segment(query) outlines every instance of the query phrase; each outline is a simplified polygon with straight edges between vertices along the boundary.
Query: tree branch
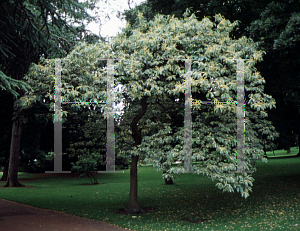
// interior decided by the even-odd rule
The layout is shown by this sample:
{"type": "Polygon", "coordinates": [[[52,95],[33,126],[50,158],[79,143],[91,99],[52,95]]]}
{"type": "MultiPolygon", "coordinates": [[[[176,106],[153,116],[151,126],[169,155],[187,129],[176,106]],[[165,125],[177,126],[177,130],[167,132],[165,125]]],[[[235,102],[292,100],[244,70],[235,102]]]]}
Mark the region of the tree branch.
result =
{"type": "Polygon", "coordinates": [[[136,116],[132,121],[130,127],[131,125],[132,133],[133,131],[132,137],[134,138],[135,142],[135,146],[141,144],[141,130],[138,130],[137,122],[138,124],[138,122],[143,116],[146,113],[147,109],[147,102],[148,96],[144,96],[141,101],[142,109],[136,116]]]}

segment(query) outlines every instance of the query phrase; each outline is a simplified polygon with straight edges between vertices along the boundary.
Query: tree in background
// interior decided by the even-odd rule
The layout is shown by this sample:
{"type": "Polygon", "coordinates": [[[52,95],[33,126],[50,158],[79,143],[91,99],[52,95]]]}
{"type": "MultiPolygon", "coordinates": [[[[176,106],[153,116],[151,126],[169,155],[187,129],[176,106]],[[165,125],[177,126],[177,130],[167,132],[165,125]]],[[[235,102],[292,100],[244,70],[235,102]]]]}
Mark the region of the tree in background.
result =
{"type": "Polygon", "coordinates": [[[41,135],[42,131],[47,124],[50,119],[51,122],[52,118],[42,105],[37,102],[36,106],[24,111],[24,116],[27,120],[27,124],[23,124],[23,136],[21,140],[20,149],[21,150],[20,157],[20,163],[19,167],[22,172],[44,172],[45,153],[42,147],[40,147],[41,135]]]}
{"type": "Polygon", "coordinates": [[[1,181],[6,181],[7,179],[9,159],[10,148],[11,130],[12,122],[10,117],[13,111],[13,95],[5,91],[0,91],[0,97],[2,101],[1,105],[0,106],[0,132],[1,136],[0,141],[0,165],[3,166],[3,175],[1,179],[1,181]]]}
{"type": "Polygon", "coordinates": [[[182,0],[178,1],[168,0],[164,1],[154,0],[148,0],[131,9],[127,10],[126,9],[124,13],[118,12],[117,17],[124,19],[131,24],[134,29],[138,23],[138,12],[142,12],[147,21],[153,20],[155,15],[159,13],[172,16],[173,15],[178,18],[183,19],[185,10],[187,8],[191,9],[194,13],[196,17],[200,20],[204,17],[212,18],[216,14],[221,14],[226,18],[231,21],[240,20],[239,27],[229,33],[232,38],[238,38],[246,34],[244,29],[254,20],[252,19],[257,19],[260,15],[261,9],[273,0],[252,1],[248,0],[231,1],[217,0],[182,0]]]}
{"type": "MultiPolygon", "coordinates": [[[[298,148],[300,144],[300,123],[299,119],[300,115],[300,66],[299,68],[300,57],[299,53],[300,37],[299,33],[300,31],[300,4],[296,1],[275,1],[262,8],[261,16],[257,20],[253,20],[247,29],[251,37],[256,40],[261,40],[260,47],[267,52],[264,62],[257,67],[266,77],[268,83],[266,86],[266,92],[271,93],[276,99],[279,108],[270,114],[270,118],[281,135],[278,140],[280,147],[289,150],[298,134],[298,148]]],[[[297,155],[300,156],[300,151],[297,155]]]]}
{"type": "MultiPolygon", "coordinates": [[[[73,129],[70,129],[70,133],[75,134],[81,133],[79,139],[70,142],[70,148],[67,149],[70,157],[78,157],[78,161],[72,164],[72,171],[78,172],[83,176],[87,175],[90,179],[93,185],[94,184],[98,183],[96,175],[93,171],[99,170],[99,166],[102,165],[102,166],[106,164],[106,130],[106,122],[103,116],[103,112],[98,107],[94,105],[90,105],[85,108],[81,108],[76,112],[76,116],[78,121],[73,120],[69,120],[72,115],[71,111],[68,109],[68,121],[64,125],[63,129],[65,129],[68,125],[73,127],[73,129]]],[[[78,138],[78,134],[74,136],[78,138]]]]}
{"type": "MultiPolygon", "coordinates": [[[[62,82],[62,101],[67,102],[94,102],[105,101],[106,97],[106,88],[107,84],[106,79],[106,60],[100,60],[99,57],[107,57],[109,53],[108,43],[100,42],[89,46],[85,43],[77,45],[72,52],[65,59],[61,60],[62,68],[61,80],[62,82]]],[[[81,104],[72,104],[63,106],[63,127],[66,132],[68,140],[68,147],[65,149],[71,157],[76,156],[82,161],[81,155],[85,159],[89,159],[88,150],[90,154],[98,154],[99,163],[103,164],[106,146],[106,104],[98,104],[96,111],[87,109],[83,109],[81,104]]],[[[31,67],[25,78],[33,87],[34,91],[27,94],[21,98],[25,105],[31,105],[32,102],[40,100],[39,96],[43,95],[45,99],[49,102],[48,107],[49,112],[54,115],[53,109],[54,103],[54,87],[53,76],[55,76],[55,60],[45,59],[42,56],[38,64],[32,63],[31,67]]]]}
{"type": "Polygon", "coordinates": [[[86,8],[94,9],[94,1],[89,1],[82,3],[75,1],[68,1],[67,4],[63,1],[39,1],[35,2],[22,0],[12,1],[5,0],[1,3],[0,16],[0,48],[1,70],[0,75],[1,81],[6,89],[13,93],[15,97],[13,108],[14,107],[10,152],[8,179],[5,186],[14,187],[22,186],[17,179],[18,166],[22,131],[22,124],[26,123],[26,119],[22,113],[31,106],[24,106],[20,99],[28,90],[29,86],[21,82],[29,67],[31,62],[38,62],[41,55],[50,58],[63,57],[69,52],[79,40],[77,36],[85,30],[84,25],[76,26],[67,25],[67,17],[76,21],[84,18],[89,21],[96,19],[86,14],[86,8]],[[62,16],[63,12],[66,15],[62,16]]]}

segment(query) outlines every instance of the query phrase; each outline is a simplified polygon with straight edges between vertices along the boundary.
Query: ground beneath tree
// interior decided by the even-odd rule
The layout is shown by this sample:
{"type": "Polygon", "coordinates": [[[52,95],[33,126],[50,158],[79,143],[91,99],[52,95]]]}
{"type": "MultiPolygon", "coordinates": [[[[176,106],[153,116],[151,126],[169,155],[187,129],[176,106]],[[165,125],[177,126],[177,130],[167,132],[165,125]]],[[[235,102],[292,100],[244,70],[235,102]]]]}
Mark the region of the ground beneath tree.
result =
{"type": "MultiPolygon", "coordinates": [[[[134,214],[126,212],[125,210],[124,212],[124,208],[121,208],[113,212],[116,214],[127,215],[134,215],[134,214]]],[[[139,214],[146,213],[154,211],[154,209],[150,207],[142,207],[142,211],[138,213],[134,213],[137,214],[139,214]]]]}
{"type": "Polygon", "coordinates": [[[124,231],[129,229],[125,229],[118,227],[120,226],[113,225],[100,221],[85,218],[50,210],[42,209],[14,202],[2,199],[0,199],[0,218],[1,230],[14,231],[81,231],[124,231]]]}
{"type": "MultiPolygon", "coordinates": [[[[55,176],[58,177],[70,178],[79,177],[80,175],[81,174],[71,173],[31,173],[32,175],[36,175],[36,177],[32,178],[18,178],[19,182],[29,181],[38,180],[47,179],[47,177],[55,176]]],[[[87,184],[82,184],[85,185],[96,185],[98,184],[85,183],[87,184]]],[[[34,188],[36,187],[26,186],[25,184],[25,188],[34,188]]],[[[0,186],[0,188],[5,188],[4,186],[0,186]]],[[[82,176],[87,178],[89,178],[86,176],[82,176]]],[[[0,181],[0,183],[3,182],[5,181],[0,181]]],[[[104,184],[102,183],[97,183],[100,184],[104,184]]],[[[3,173],[1,172],[0,172],[1,174],[3,173]]]]}
{"type": "MultiPolygon", "coordinates": [[[[69,214],[62,213],[59,211],[55,211],[44,209],[38,208],[31,206],[11,201],[0,199],[0,230],[15,231],[84,231],[120,231],[131,230],[129,229],[123,229],[116,225],[112,225],[105,222],[90,219],[76,216],[69,214]]],[[[40,175],[47,176],[52,175],[54,176],[73,177],[77,177],[80,175],[71,173],[69,174],[58,174],[52,173],[48,174],[42,173],[34,173],[38,176],[35,178],[24,178],[19,179],[20,182],[43,179],[45,178],[40,175]]],[[[35,187],[25,186],[29,188],[33,188],[35,187]]],[[[5,190],[1,185],[2,189],[0,190],[5,190]]]]}

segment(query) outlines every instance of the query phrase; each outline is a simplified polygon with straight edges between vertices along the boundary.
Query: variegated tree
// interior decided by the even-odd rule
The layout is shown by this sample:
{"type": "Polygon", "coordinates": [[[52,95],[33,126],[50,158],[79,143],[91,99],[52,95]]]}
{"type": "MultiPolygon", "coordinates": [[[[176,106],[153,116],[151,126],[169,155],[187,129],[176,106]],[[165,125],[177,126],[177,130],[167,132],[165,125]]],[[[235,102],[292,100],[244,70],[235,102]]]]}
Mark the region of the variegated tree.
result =
{"type": "MultiPolygon", "coordinates": [[[[193,98],[201,100],[208,98],[213,101],[218,100],[219,102],[236,101],[237,84],[236,79],[237,64],[234,58],[252,58],[254,62],[245,62],[245,90],[246,94],[245,165],[246,170],[255,169],[255,163],[259,160],[267,161],[260,154],[264,151],[257,147],[258,133],[256,118],[266,118],[268,109],[276,106],[271,96],[264,94],[263,89],[264,78],[255,70],[255,63],[262,60],[263,52],[257,50],[254,42],[244,37],[233,41],[228,34],[237,26],[238,22],[231,23],[220,15],[215,15],[215,24],[206,17],[201,21],[196,20],[194,15],[187,16],[182,21],[170,16],[157,15],[153,21],[147,22],[140,13],[139,18],[139,27],[129,33],[121,33],[108,44],[101,43],[89,46],[84,43],[79,46],[68,56],[69,60],[64,61],[62,75],[63,101],[69,101],[80,100],[84,101],[95,100],[103,100],[106,94],[105,85],[105,79],[106,73],[103,69],[105,61],[97,58],[114,58],[120,60],[115,62],[115,85],[121,83],[127,88],[123,96],[130,103],[131,111],[126,109],[119,127],[119,138],[116,147],[116,153],[123,155],[131,154],[130,185],[129,203],[124,208],[129,213],[136,213],[142,210],[137,200],[137,166],[139,155],[159,165],[166,172],[164,177],[169,178],[173,172],[181,173],[183,168],[169,168],[175,160],[183,160],[184,127],[173,124],[170,118],[174,117],[184,119],[185,65],[184,61],[179,59],[190,59],[197,57],[193,62],[192,87],[193,98]],[[126,148],[124,144],[124,139],[132,147],[126,148]],[[143,128],[149,133],[142,136],[143,128]],[[91,72],[97,70],[97,77],[91,72]],[[209,89],[215,88],[215,94],[209,89]]],[[[240,191],[243,197],[248,197],[254,179],[248,173],[229,173],[236,169],[236,109],[235,104],[216,104],[207,106],[197,105],[193,107],[193,160],[206,160],[196,168],[197,172],[219,181],[218,187],[226,191],[240,191]]],[[[47,97],[53,97],[52,86],[54,66],[53,62],[45,61],[39,66],[34,65],[28,75],[33,85],[35,79],[44,83],[36,90],[45,89],[44,93],[48,92],[47,97]]]]}
{"type": "MultiPolygon", "coordinates": [[[[178,116],[183,115],[184,111],[179,111],[174,98],[179,98],[181,103],[184,103],[183,95],[185,91],[185,71],[184,62],[176,59],[191,59],[197,56],[198,60],[193,61],[192,92],[196,99],[224,102],[237,100],[237,66],[236,59],[252,59],[252,62],[245,61],[245,93],[246,97],[245,114],[246,125],[245,134],[245,170],[256,170],[255,165],[258,160],[267,161],[261,155],[263,151],[257,145],[259,138],[259,127],[265,126],[258,118],[267,118],[267,109],[275,108],[275,100],[270,96],[263,93],[264,78],[256,71],[255,63],[262,60],[263,52],[257,50],[257,45],[252,40],[245,37],[235,40],[229,38],[229,33],[237,26],[238,22],[231,23],[220,15],[215,15],[215,24],[206,18],[199,22],[193,15],[182,20],[167,16],[157,15],[153,21],[148,22],[139,14],[139,26],[128,34],[120,34],[111,44],[116,57],[122,57],[122,61],[116,63],[116,79],[128,88],[126,93],[129,97],[140,100],[141,110],[128,117],[132,118],[131,128],[135,142],[135,146],[130,152],[132,156],[131,171],[135,171],[136,163],[139,155],[145,155],[147,159],[157,160],[165,155],[165,160],[160,167],[169,172],[179,173],[183,172],[183,168],[168,168],[176,160],[183,160],[184,127],[171,128],[168,124],[155,135],[142,137],[137,122],[143,118],[148,118],[158,110],[165,111],[167,116],[177,111],[178,116]],[[210,89],[215,89],[213,93],[210,89]]],[[[216,104],[207,106],[194,105],[193,110],[193,160],[206,160],[203,164],[195,167],[198,173],[203,173],[210,178],[218,180],[217,186],[224,191],[239,192],[246,198],[249,194],[254,179],[248,173],[229,173],[236,170],[236,127],[237,121],[235,104],[216,104]]],[[[136,198],[136,189],[131,185],[130,200],[126,208],[129,211],[139,211],[139,207],[136,198]]],[[[147,120],[147,125],[149,129],[162,124],[158,121],[147,120]]],[[[271,131],[268,135],[272,140],[274,136],[271,131]]],[[[133,172],[131,181],[135,181],[133,172]]],[[[167,120],[162,117],[162,122],[167,120]]]]}

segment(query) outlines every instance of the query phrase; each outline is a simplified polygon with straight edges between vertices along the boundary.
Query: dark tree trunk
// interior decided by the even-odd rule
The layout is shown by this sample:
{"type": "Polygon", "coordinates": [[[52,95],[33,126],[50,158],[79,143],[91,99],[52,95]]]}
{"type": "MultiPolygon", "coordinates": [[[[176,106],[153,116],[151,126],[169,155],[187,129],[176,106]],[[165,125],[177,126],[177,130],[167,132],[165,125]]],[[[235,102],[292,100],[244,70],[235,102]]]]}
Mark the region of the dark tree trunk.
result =
{"type": "Polygon", "coordinates": [[[263,149],[264,153],[263,157],[268,158],[266,152],[266,141],[263,146],[263,149]]]}
{"type": "Polygon", "coordinates": [[[266,148],[266,143],[264,146],[264,157],[266,157],[267,159],[266,148]]]}
{"type": "Polygon", "coordinates": [[[3,175],[1,179],[0,180],[1,181],[7,181],[8,171],[8,166],[6,163],[4,166],[3,175]]]}
{"type": "Polygon", "coordinates": [[[138,189],[137,184],[137,170],[138,156],[132,156],[131,160],[130,179],[130,188],[129,201],[127,205],[125,206],[124,210],[127,212],[132,213],[132,214],[141,212],[142,208],[139,205],[137,201],[137,193],[138,189]]]}
{"type": "MultiPolygon", "coordinates": [[[[165,184],[168,185],[173,184],[173,183],[172,179],[165,179],[165,184]]],[[[163,171],[163,174],[167,172],[165,171],[163,171]]]]}
{"type": "Polygon", "coordinates": [[[297,157],[300,157],[300,123],[298,126],[298,145],[299,151],[297,155],[297,157]]]}
{"type": "Polygon", "coordinates": [[[21,123],[20,119],[16,119],[13,123],[12,128],[12,134],[10,152],[10,156],[8,174],[7,181],[4,187],[24,187],[24,185],[20,183],[19,184],[18,177],[19,157],[20,151],[20,144],[22,131],[21,127],[21,123]]]}
{"type": "Polygon", "coordinates": [[[268,158],[268,157],[265,152],[263,156],[264,158],[268,158]]]}
{"type": "MultiPolygon", "coordinates": [[[[124,210],[128,213],[134,214],[137,213],[143,212],[143,211],[142,207],[138,205],[137,198],[138,185],[137,182],[137,168],[138,160],[139,156],[132,156],[131,162],[130,177],[130,186],[129,201],[127,205],[125,206],[124,210]]],[[[138,122],[143,116],[146,112],[147,108],[147,98],[149,97],[143,97],[141,101],[142,109],[139,113],[133,120],[131,124],[132,135],[135,141],[134,147],[140,144],[141,144],[142,138],[141,134],[141,130],[138,130],[137,122],[138,124],[138,122]]]]}
{"type": "Polygon", "coordinates": [[[288,146],[287,151],[286,155],[287,154],[290,154],[290,146],[288,146]]]}

